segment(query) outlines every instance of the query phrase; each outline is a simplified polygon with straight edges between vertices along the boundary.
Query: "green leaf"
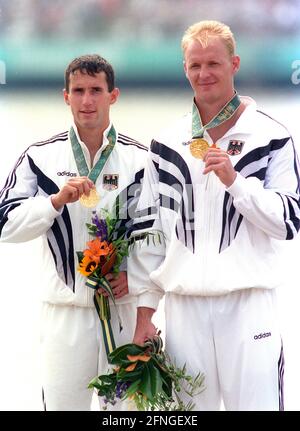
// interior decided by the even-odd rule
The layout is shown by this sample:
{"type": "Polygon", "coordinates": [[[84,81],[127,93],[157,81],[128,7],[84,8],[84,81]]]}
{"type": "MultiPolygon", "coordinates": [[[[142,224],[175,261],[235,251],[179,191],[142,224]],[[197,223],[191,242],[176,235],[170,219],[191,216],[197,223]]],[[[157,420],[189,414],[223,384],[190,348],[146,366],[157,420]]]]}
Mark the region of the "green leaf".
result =
{"type": "Polygon", "coordinates": [[[99,381],[100,381],[105,384],[109,384],[113,382],[113,383],[116,382],[117,378],[116,380],[116,373],[112,373],[108,375],[102,375],[98,377],[99,381]]]}
{"type": "Polygon", "coordinates": [[[76,252],[78,259],[78,260],[80,264],[82,260],[84,256],[84,255],[82,251],[78,251],[76,252]]]}
{"type": "Polygon", "coordinates": [[[151,401],[153,401],[152,384],[151,380],[151,376],[148,364],[145,364],[145,366],[142,373],[141,380],[142,380],[140,386],[139,384],[139,389],[142,393],[144,395],[151,401]]]}
{"type": "Polygon", "coordinates": [[[97,226],[95,224],[87,223],[86,224],[86,225],[89,231],[90,230],[96,232],[97,230],[97,226]]]}
{"type": "Polygon", "coordinates": [[[131,381],[131,382],[141,377],[142,372],[142,368],[138,369],[140,370],[135,370],[131,372],[126,372],[126,371],[122,369],[118,374],[118,381],[131,381]]]}
{"type": "Polygon", "coordinates": [[[149,362],[146,363],[141,376],[142,380],[139,389],[147,398],[150,402],[154,401],[154,397],[156,397],[158,393],[162,392],[162,379],[159,370],[155,367],[153,363],[149,362]]]}
{"type": "Polygon", "coordinates": [[[131,343],[119,347],[109,354],[109,358],[110,362],[111,363],[116,365],[120,363],[119,361],[122,360],[128,360],[127,355],[138,355],[144,352],[145,348],[141,346],[131,343]]]}
{"type": "Polygon", "coordinates": [[[89,381],[88,388],[92,388],[94,387],[99,388],[100,382],[98,378],[98,376],[94,377],[90,382],[89,381]]]}
{"type": "Polygon", "coordinates": [[[139,390],[139,386],[141,382],[141,379],[139,379],[137,380],[131,384],[127,390],[126,391],[126,399],[129,395],[130,396],[134,394],[139,390]]]}
{"type": "Polygon", "coordinates": [[[172,380],[170,376],[168,374],[164,373],[165,374],[162,374],[163,383],[162,385],[162,389],[168,397],[172,397],[172,380]]]}
{"type": "Polygon", "coordinates": [[[116,380],[116,375],[115,373],[111,373],[113,374],[97,376],[91,380],[89,384],[88,383],[88,388],[93,388],[93,387],[99,390],[105,388],[103,387],[115,386],[116,380]]]}
{"type": "Polygon", "coordinates": [[[154,362],[149,361],[148,366],[150,375],[151,387],[152,396],[154,397],[163,390],[162,389],[163,382],[161,374],[159,370],[153,363],[154,362]]]}

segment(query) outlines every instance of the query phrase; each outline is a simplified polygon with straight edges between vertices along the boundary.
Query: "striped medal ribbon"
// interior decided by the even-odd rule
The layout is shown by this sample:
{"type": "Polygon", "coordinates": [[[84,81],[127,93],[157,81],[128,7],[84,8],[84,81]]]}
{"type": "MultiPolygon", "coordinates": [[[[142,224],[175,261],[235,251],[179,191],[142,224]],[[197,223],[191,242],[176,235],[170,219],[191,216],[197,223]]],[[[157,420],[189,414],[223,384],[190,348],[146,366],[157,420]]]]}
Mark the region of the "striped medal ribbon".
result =
{"type": "MultiPolygon", "coordinates": [[[[92,180],[95,185],[96,181],[100,174],[106,162],[114,147],[116,140],[116,132],[112,124],[107,136],[109,143],[103,151],[99,159],[96,163],[91,170],[89,170],[83,151],[79,143],[75,132],[73,126],[71,126],[69,134],[73,153],[80,176],[86,176],[92,180]]],[[[89,208],[92,208],[96,206],[100,200],[100,197],[95,186],[90,192],[90,196],[82,195],[79,200],[82,205],[89,208]]]]}
{"type": "Polygon", "coordinates": [[[192,155],[196,158],[203,159],[204,156],[209,147],[210,147],[207,141],[203,139],[204,131],[218,126],[226,121],[232,117],[240,105],[241,101],[236,91],[235,91],[233,97],[227,103],[216,115],[216,116],[205,125],[203,125],[200,114],[196,105],[195,101],[193,102],[192,117],[192,139],[185,145],[190,145],[190,150],[192,155]]]}

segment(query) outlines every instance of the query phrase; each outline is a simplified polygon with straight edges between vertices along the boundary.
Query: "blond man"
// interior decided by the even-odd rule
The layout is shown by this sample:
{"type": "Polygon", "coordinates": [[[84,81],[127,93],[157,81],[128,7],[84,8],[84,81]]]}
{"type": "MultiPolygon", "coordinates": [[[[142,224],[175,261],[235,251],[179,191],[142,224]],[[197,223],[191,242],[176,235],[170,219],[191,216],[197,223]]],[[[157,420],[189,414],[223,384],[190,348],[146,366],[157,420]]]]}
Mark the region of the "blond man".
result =
{"type": "Polygon", "coordinates": [[[189,27],[182,38],[184,70],[194,92],[192,111],[177,122],[152,141],[142,192],[139,203],[140,217],[135,223],[135,234],[141,234],[144,229],[161,229],[165,235],[165,244],[159,247],[143,247],[129,259],[129,283],[133,292],[139,295],[137,324],[134,341],[141,344],[156,331],[151,319],[161,297],[165,294],[166,324],[166,349],[179,366],[185,364],[191,373],[205,372],[206,389],[194,399],[196,410],[218,410],[222,399],[226,410],[283,410],[283,350],[276,308],[276,290],[284,276],[278,244],[279,240],[292,240],[299,229],[299,170],[292,138],[283,126],[258,109],[253,98],[239,96],[235,90],[234,77],[240,66],[240,58],[236,54],[233,34],[227,25],[214,21],[203,21],[189,27]]]}

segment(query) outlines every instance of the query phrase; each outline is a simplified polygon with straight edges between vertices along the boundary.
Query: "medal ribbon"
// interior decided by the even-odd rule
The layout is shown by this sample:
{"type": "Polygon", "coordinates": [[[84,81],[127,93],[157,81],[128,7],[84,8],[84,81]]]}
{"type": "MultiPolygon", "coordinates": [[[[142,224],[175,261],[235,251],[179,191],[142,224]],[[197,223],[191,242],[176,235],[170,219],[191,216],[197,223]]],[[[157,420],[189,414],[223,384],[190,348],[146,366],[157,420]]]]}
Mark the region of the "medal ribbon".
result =
{"type": "Polygon", "coordinates": [[[236,91],[234,95],[224,107],[218,112],[216,116],[205,125],[202,124],[201,117],[195,102],[193,102],[192,119],[192,139],[202,138],[204,134],[204,131],[218,126],[232,117],[240,105],[241,101],[236,91]]]}
{"type": "Polygon", "coordinates": [[[78,141],[76,134],[73,127],[71,126],[69,134],[73,153],[80,176],[86,176],[92,180],[95,184],[97,179],[101,172],[106,162],[114,147],[116,140],[116,132],[112,124],[107,136],[109,143],[106,147],[102,152],[100,158],[90,171],[88,167],[82,148],[78,141]]]}

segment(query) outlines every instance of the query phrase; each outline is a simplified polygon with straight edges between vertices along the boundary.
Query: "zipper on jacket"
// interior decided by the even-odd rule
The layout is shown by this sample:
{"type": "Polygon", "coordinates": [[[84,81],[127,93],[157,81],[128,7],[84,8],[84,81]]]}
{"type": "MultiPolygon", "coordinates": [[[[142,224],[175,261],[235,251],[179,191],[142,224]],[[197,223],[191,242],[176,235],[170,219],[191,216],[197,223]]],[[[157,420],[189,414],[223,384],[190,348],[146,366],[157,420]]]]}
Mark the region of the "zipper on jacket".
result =
{"type": "Polygon", "coordinates": [[[214,198],[211,199],[211,196],[213,196],[214,184],[213,172],[210,172],[205,182],[203,193],[204,193],[204,200],[206,208],[204,212],[204,218],[203,241],[203,249],[202,270],[203,274],[202,275],[202,288],[206,289],[207,275],[209,271],[208,265],[209,259],[211,238],[211,230],[212,216],[215,206],[214,198]]]}

